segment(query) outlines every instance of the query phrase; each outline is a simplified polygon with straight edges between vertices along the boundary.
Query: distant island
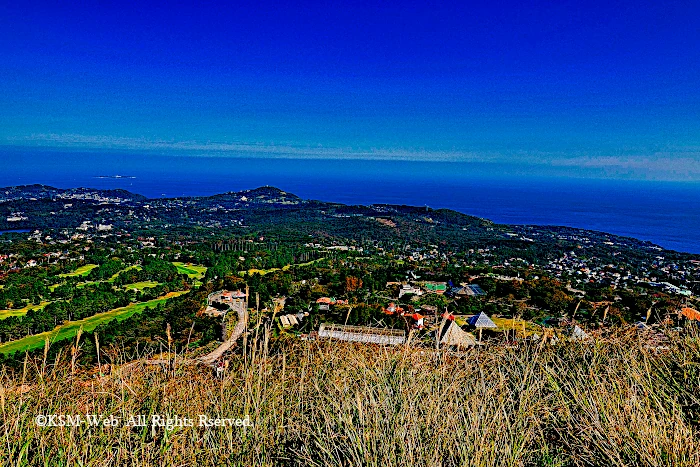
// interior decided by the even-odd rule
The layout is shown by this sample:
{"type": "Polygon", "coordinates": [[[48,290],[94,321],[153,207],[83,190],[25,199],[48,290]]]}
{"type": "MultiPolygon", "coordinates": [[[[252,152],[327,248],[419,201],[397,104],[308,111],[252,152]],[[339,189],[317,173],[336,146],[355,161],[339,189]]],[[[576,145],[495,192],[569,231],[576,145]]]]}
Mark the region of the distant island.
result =
{"type": "Polygon", "coordinates": [[[118,174],[114,175],[101,175],[95,176],[95,178],[104,179],[134,179],[137,177],[128,175],[121,175],[118,174]]]}

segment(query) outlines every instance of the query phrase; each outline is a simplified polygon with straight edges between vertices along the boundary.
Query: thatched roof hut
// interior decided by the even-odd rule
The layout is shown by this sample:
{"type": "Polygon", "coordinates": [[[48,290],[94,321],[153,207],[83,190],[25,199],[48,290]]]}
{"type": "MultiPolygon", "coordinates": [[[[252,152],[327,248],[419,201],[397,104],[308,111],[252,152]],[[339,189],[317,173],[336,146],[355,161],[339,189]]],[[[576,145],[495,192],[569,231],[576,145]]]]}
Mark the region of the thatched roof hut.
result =
{"type": "Polygon", "coordinates": [[[464,331],[452,320],[446,318],[443,319],[439,329],[439,336],[438,341],[440,345],[444,345],[460,347],[471,347],[477,344],[476,340],[472,334],[464,331]]]}

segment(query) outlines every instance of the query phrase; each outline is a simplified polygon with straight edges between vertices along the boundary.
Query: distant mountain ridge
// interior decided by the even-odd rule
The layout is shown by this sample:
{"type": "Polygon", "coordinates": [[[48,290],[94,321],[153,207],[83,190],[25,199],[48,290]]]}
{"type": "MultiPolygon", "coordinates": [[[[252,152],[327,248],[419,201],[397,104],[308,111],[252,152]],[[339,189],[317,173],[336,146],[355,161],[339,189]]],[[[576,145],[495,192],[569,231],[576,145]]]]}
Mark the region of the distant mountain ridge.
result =
{"type": "Polygon", "coordinates": [[[121,199],[135,201],[144,201],[176,199],[219,199],[223,200],[245,196],[250,199],[263,197],[296,200],[302,200],[299,196],[284,191],[276,187],[270,186],[262,186],[257,188],[238,191],[233,191],[207,196],[196,196],[165,198],[151,198],[122,189],[101,189],[81,187],[63,189],[41,184],[30,184],[4,187],[0,188],[0,203],[12,199],[49,199],[62,195],[66,197],[94,194],[106,197],[117,197],[121,199]]]}
{"type": "Polygon", "coordinates": [[[524,244],[535,242],[580,242],[593,241],[598,244],[610,243],[636,248],[663,250],[650,242],[596,231],[559,226],[511,225],[497,224],[489,220],[448,209],[386,204],[354,205],[306,199],[272,186],[198,197],[150,198],[121,189],[61,188],[38,184],[0,188],[0,230],[60,228],[76,228],[84,224],[107,225],[126,230],[160,229],[181,226],[195,226],[217,229],[254,229],[262,233],[269,229],[283,227],[313,235],[317,234],[343,236],[348,232],[356,234],[364,231],[377,238],[396,238],[406,242],[418,235],[436,242],[446,238],[460,241],[465,238],[473,242],[497,240],[524,244]]]}

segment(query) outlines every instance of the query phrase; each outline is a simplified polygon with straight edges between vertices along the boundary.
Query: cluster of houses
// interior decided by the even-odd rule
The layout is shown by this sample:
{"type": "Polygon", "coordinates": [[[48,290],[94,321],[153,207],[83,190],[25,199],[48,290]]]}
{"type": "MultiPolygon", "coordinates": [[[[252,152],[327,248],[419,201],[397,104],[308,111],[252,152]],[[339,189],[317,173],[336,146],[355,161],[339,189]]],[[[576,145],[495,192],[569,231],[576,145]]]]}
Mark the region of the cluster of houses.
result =
{"type": "Polygon", "coordinates": [[[668,282],[656,282],[651,281],[645,282],[648,286],[659,288],[671,294],[676,294],[686,296],[692,296],[692,292],[685,288],[674,285],[668,282]]]}
{"type": "MultiPolygon", "coordinates": [[[[406,332],[402,330],[362,326],[357,326],[323,323],[314,337],[321,339],[331,339],[348,342],[359,342],[386,345],[398,345],[407,343],[406,332]]],[[[470,332],[466,331],[456,323],[455,316],[445,312],[440,323],[433,332],[436,347],[465,348],[481,345],[482,333],[483,329],[494,329],[498,327],[484,312],[471,317],[467,321],[468,326],[479,333],[478,338],[470,332]]],[[[410,315],[400,308],[391,303],[385,312],[409,318],[422,325],[423,316],[416,313],[410,315]]]]}
{"type": "MultiPolygon", "coordinates": [[[[483,312],[472,316],[459,318],[446,311],[439,316],[435,307],[425,305],[421,311],[429,313],[433,324],[426,326],[426,315],[417,312],[410,306],[405,309],[395,303],[391,303],[383,310],[388,316],[400,317],[406,320],[409,333],[403,330],[382,327],[360,326],[326,323],[321,324],[317,332],[313,332],[304,338],[366,343],[382,345],[395,345],[410,344],[417,334],[413,332],[425,329],[429,332],[422,335],[421,341],[423,345],[432,340],[436,348],[465,349],[482,345],[485,331],[495,331],[499,328],[490,317],[483,312]]],[[[208,305],[205,313],[215,316],[224,316],[228,311],[247,306],[246,294],[240,291],[222,291],[214,292],[208,296],[208,305]]],[[[592,337],[575,323],[571,323],[563,332],[544,325],[541,333],[530,334],[526,340],[543,344],[554,345],[564,336],[569,341],[586,341],[592,337]]],[[[284,329],[298,326],[310,313],[300,313],[279,315],[280,327],[284,329]]],[[[679,313],[689,320],[700,323],[700,312],[685,306],[679,313]]],[[[321,297],[316,302],[320,306],[345,305],[346,301],[328,297],[321,297]]],[[[462,285],[468,295],[475,295],[479,292],[466,285],[462,285]]],[[[663,339],[656,339],[660,341],[652,345],[655,349],[663,347],[663,339]]],[[[646,326],[638,326],[639,332],[651,330],[646,326]]],[[[443,290],[434,286],[432,290],[443,290]]],[[[506,341],[510,342],[506,330],[506,341]]]]}
{"type": "Polygon", "coordinates": [[[668,293],[686,296],[692,296],[692,291],[688,288],[675,285],[667,281],[657,281],[658,277],[663,277],[674,280],[679,283],[686,282],[700,271],[700,264],[693,260],[679,264],[668,261],[662,256],[658,256],[650,263],[640,264],[636,273],[629,266],[602,263],[595,258],[589,258],[578,254],[574,250],[566,253],[561,257],[551,261],[543,268],[554,277],[578,284],[592,282],[609,285],[613,288],[630,288],[636,285],[645,285],[662,289],[668,293]]]}
{"type": "Polygon", "coordinates": [[[412,329],[423,329],[425,316],[421,314],[414,311],[406,310],[392,302],[383,310],[386,315],[393,316],[401,317],[407,320],[412,320],[412,329]]]}
{"type": "Polygon", "coordinates": [[[94,229],[100,232],[110,231],[114,228],[112,224],[95,223],[86,220],[81,223],[75,230],[86,231],[90,229],[94,229]]]}
{"type": "MultiPolygon", "coordinates": [[[[432,338],[435,348],[464,349],[483,345],[483,331],[495,331],[498,327],[490,317],[483,312],[469,317],[463,325],[458,324],[455,316],[446,312],[442,316],[440,323],[432,329],[428,335],[432,338]]],[[[313,334],[310,338],[327,339],[348,342],[358,342],[385,345],[392,345],[411,344],[412,333],[407,334],[403,330],[364,326],[355,326],[323,323],[320,327],[318,332],[313,334]]],[[[543,327],[541,333],[530,334],[525,340],[534,344],[543,345],[555,345],[563,338],[570,341],[589,341],[592,337],[578,325],[572,323],[561,332],[557,332],[552,328],[543,327]]],[[[658,349],[663,347],[663,343],[665,339],[661,338],[662,334],[658,332],[652,335],[646,336],[648,346],[658,349]]],[[[700,321],[700,312],[686,307],[682,313],[690,319],[700,321]]],[[[653,332],[650,328],[644,327],[637,330],[653,332]]],[[[507,338],[506,345],[514,345],[507,338]]],[[[396,309],[394,313],[401,313],[400,309],[396,309]]],[[[420,341],[425,345],[428,341],[420,341]]]]}
{"type": "Polygon", "coordinates": [[[454,286],[450,283],[444,282],[426,281],[414,283],[387,282],[386,287],[391,288],[395,286],[399,286],[398,299],[408,295],[419,297],[426,293],[431,293],[441,295],[447,295],[456,298],[460,298],[472,296],[481,296],[487,294],[479,285],[475,284],[460,283],[459,286],[454,286]]]}
{"type": "Polygon", "coordinates": [[[222,317],[226,315],[226,313],[232,310],[237,311],[238,309],[247,307],[246,293],[239,291],[232,291],[220,290],[215,292],[210,293],[207,298],[207,306],[204,311],[204,314],[215,317],[222,317]]]}
{"type": "Polygon", "coordinates": [[[294,314],[286,314],[280,316],[280,322],[283,328],[288,328],[299,325],[304,318],[308,316],[308,312],[300,313],[294,314]]]}

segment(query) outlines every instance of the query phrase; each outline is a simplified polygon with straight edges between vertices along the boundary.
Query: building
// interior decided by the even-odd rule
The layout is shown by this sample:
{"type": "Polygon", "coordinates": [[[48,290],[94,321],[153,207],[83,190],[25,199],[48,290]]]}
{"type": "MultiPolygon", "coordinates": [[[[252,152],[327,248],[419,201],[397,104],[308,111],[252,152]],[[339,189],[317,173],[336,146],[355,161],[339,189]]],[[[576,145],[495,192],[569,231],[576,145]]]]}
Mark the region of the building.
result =
{"type": "Polygon", "coordinates": [[[283,328],[287,328],[299,325],[300,321],[304,318],[304,314],[296,314],[298,315],[290,314],[282,315],[279,318],[283,328]]]}
{"type": "Polygon", "coordinates": [[[370,343],[384,345],[400,345],[406,342],[405,332],[401,330],[382,328],[377,328],[358,326],[330,324],[323,323],[320,327],[318,333],[319,338],[335,339],[348,342],[355,342],[370,343]]]}
{"type": "Polygon", "coordinates": [[[476,328],[497,328],[497,326],[483,311],[477,315],[470,317],[468,321],[469,325],[473,326],[476,328]]]}
{"type": "Polygon", "coordinates": [[[225,302],[227,303],[232,301],[235,299],[241,299],[245,298],[245,293],[241,291],[219,291],[221,292],[216,292],[210,295],[211,296],[217,297],[219,301],[225,302]],[[218,293],[218,298],[217,296],[218,293]]]}
{"type": "Polygon", "coordinates": [[[237,312],[246,309],[246,294],[241,291],[233,291],[219,290],[208,295],[207,300],[207,306],[204,313],[211,316],[224,316],[229,311],[237,312]],[[215,304],[221,304],[229,306],[226,310],[218,309],[221,307],[216,307],[215,304]]]}
{"type": "Polygon", "coordinates": [[[418,287],[406,284],[401,286],[399,290],[399,298],[403,297],[403,296],[408,294],[415,295],[419,296],[423,294],[423,291],[418,287]]]}
{"type": "Polygon", "coordinates": [[[573,340],[585,340],[589,339],[589,335],[581,328],[577,325],[573,328],[570,337],[573,340]]]}

